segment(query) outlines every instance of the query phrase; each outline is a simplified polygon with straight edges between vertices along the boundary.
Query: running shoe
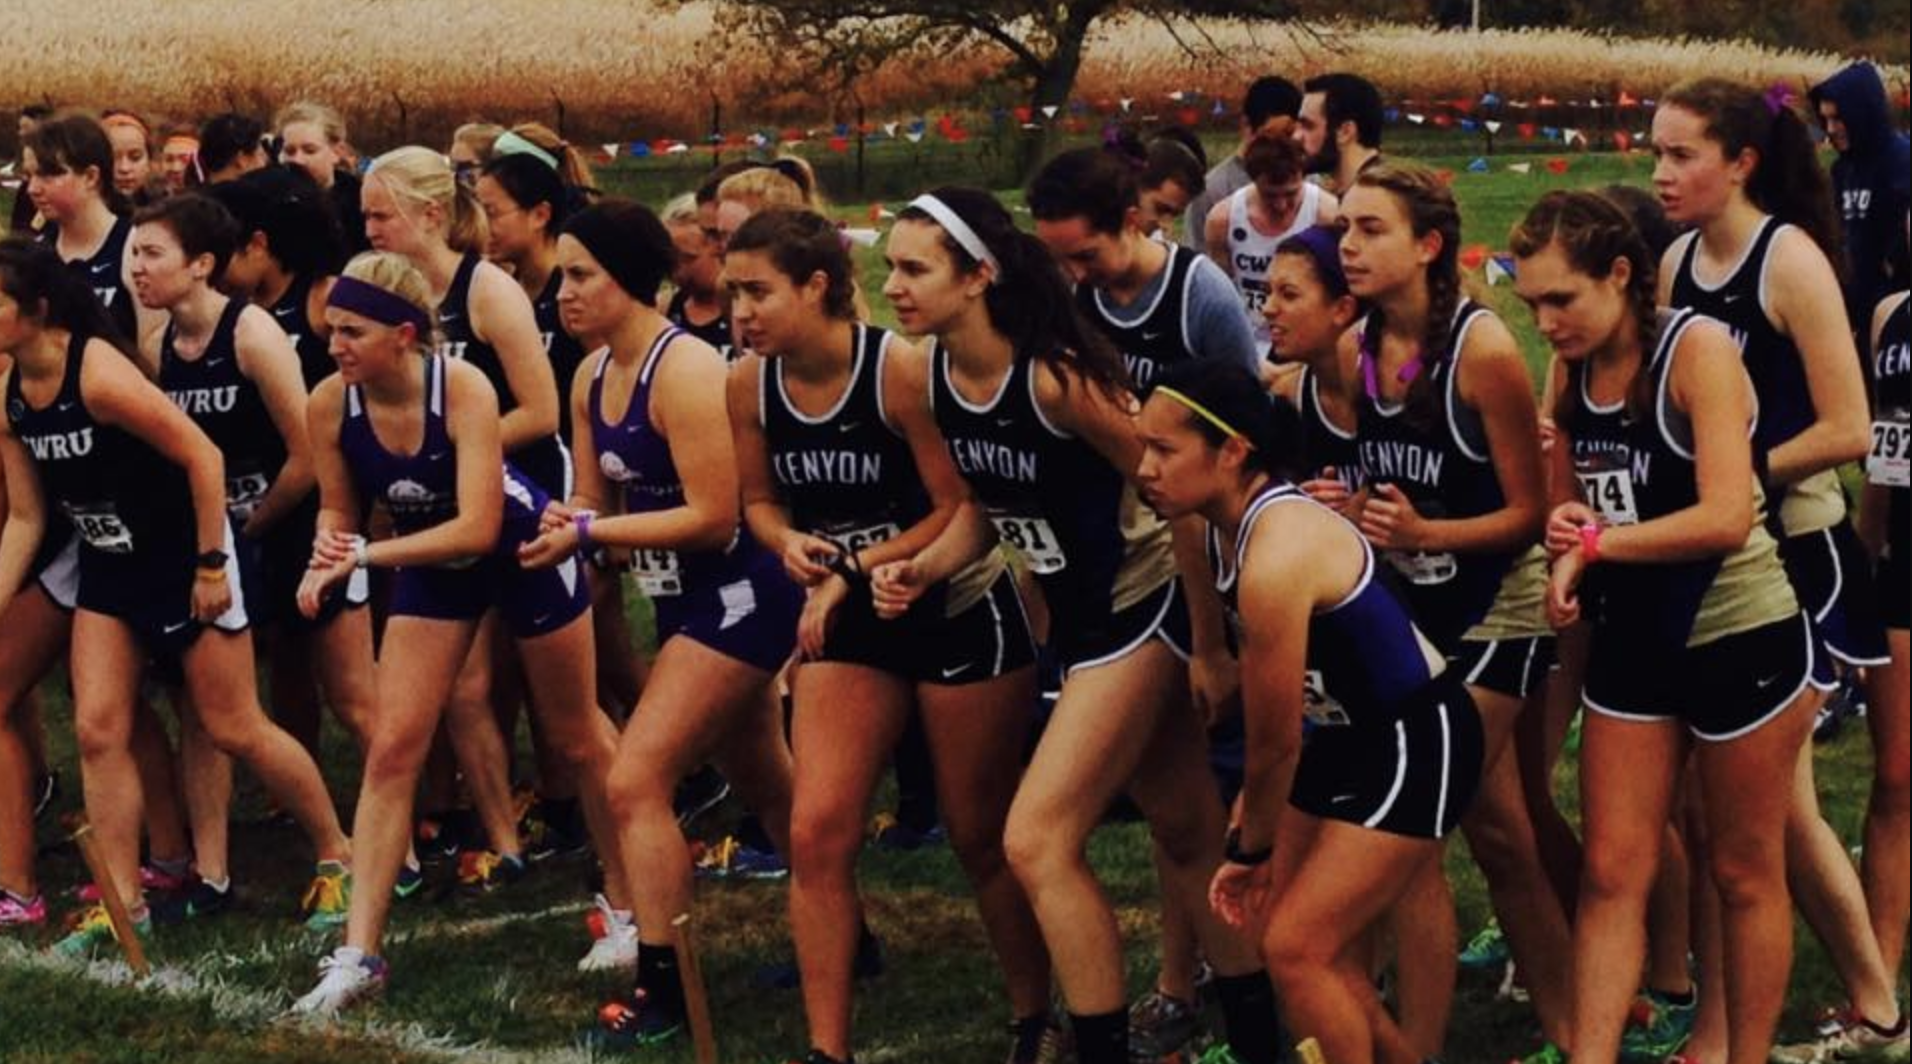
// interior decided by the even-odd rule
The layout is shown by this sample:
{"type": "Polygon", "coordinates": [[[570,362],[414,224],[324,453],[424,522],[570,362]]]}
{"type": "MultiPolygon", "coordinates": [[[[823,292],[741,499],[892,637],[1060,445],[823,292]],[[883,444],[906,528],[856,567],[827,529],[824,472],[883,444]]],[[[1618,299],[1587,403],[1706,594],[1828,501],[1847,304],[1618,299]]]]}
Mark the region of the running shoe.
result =
{"type": "Polygon", "coordinates": [[[1010,1026],[1011,1048],[1005,1064],[1058,1064],[1070,1048],[1065,1032],[1054,1016],[1040,1016],[1021,1021],[1012,1022],[1010,1026]]]}
{"type": "Polygon", "coordinates": [[[422,867],[408,861],[402,865],[394,884],[394,896],[401,901],[420,895],[426,885],[426,879],[422,867]]]}
{"type": "Polygon", "coordinates": [[[877,849],[892,852],[913,852],[944,845],[947,841],[947,833],[940,824],[932,824],[928,829],[918,829],[902,822],[893,814],[884,813],[876,816],[870,826],[870,840],[877,849]]]}
{"type": "Polygon", "coordinates": [[[511,854],[500,854],[488,850],[466,851],[459,858],[458,885],[468,892],[489,893],[519,881],[525,876],[527,869],[522,857],[511,854]]]}
{"type": "MultiPolygon", "coordinates": [[[[149,895],[162,895],[178,893],[189,888],[196,876],[190,869],[178,875],[167,872],[154,865],[141,864],[138,875],[141,891],[149,895]]],[[[87,883],[78,888],[73,896],[85,905],[95,905],[101,901],[101,893],[97,884],[87,883]]]]}
{"type": "Polygon", "coordinates": [[[697,859],[694,870],[698,878],[713,879],[774,880],[786,878],[789,873],[788,864],[773,850],[763,850],[747,845],[735,836],[729,836],[708,847],[697,859]]]}
{"type": "Polygon", "coordinates": [[[594,943],[577,965],[579,972],[629,971],[636,968],[639,950],[638,931],[632,913],[616,909],[602,893],[595,895],[592,917],[586,923],[592,928],[594,943]]]}
{"type": "Polygon", "coordinates": [[[16,928],[41,924],[47,920],[47,908],[43,895],[37,894],[31,897],[22,897],[0,888],[0,929],[16,928]]]}
{"type": "Polygon", "coordinates": [[[590,839],[576,800],[562,803],[535,798],[520,818],[520,832],[524,842],[524,853],[527,861],[534,864],[574,859],[586,855],[590,849],[590,839]]]}
{"type": "Polygon", "coordinates": [[[51,770],[38,777],[34,790],[33,817],[37,822],[49,811],[60,796],[60,777],[57,770],[51,770]]]}
{"type": "MultiPolygon", "coordinates": [[[[110,915],[104,904],[95,904],[80,912],[71,923],[69,932],[52,946],[53,953],[76,960],[85,958],[102,945],[119,941],[110,915]]],[[[150,912],[142,911],[135,915],[133,924],[135,935],[143,940],[150,936],[152,927],[150,912]]]]}
{"type": "Polygon", "coordinates": [[[1774,1064],[1828,1064],[1832,1062],[1854,1060],[1905,1061],[1908,1055],[1908,1023],[1903,1011],[1897,1026],[1885,1029],[1848,1010],[1836,1024],[1822,1024],[1815,1040],[1778,1047],[1770,1057],[1774,1064]]]}
{"type": "Polygon", "coordinates": [[[1697,995],[1692,995],[1685,1003],[1675,1003],[1664,994],[1648,988],[1636,998],[1622,1036],[1620,1058],[1628,1064],[1658,1064],[1679,1053],[1690,1039],[1697,1012],[1697,995]]]}
{"type": "Polygon", "coordinates": [[[194,884],[183,892],[154,899],[151,904],[155,923],[172,924],[215,916],[230,910],[235,901],[230,879],[224,889],[216,888],[202,878],[195,877],[194,884]]]}
{"type": "Polygon", "coordinates": [[[414,851],[419,860],[425,863],[449,862],[458,858],[457,834],[451,821],[452,813],[440,816],[428,816],[417,820],[414,832],[414,851]]]}
{"type": "Polygon", "coordinates": [[[1201,1030],[1201,1011],[1199,1006],[1153,990],[1132,1004],[1129,1011],[1130,1059],[1138,1064],[1159,1061],[1186,1048],[1201,1030]]]}
{"type": "Polygon", "coordinates": [[[626,1051],[659,1045],[679,1035],[685,1026],[685,1018],[669,1009],[651,1003],[644,990],[638,989],[626,998],[603,1005],[598,1011],[597,1024],[589,1036],[590,1048],[595,1050],[626,1051]]]}
{"type": "Polygon", "coordinates": [[[324,931],[343,926],[348,916],[351,894],[351,875],[345,865],[338,861],[320,861],[317,866],[315,875],[301,899],[301,908],[306,928],[313,931],[324,931]]]}
{"type": "Polygon", "coordinates": [[[675,790],[673,805],[680,827],[688,831],[698,819],[720,806],[732,793],[728,781],[713,767],[707,765],[681,780],[675,790]]]}
{"type": "Polygon", "coordinates": [[[357,948],[342,945],[319,963],[320,981],[314,989],[294,1003],[291,1011],[304,1016],[331,1017],[359,1002],[382,992],[388,980],[388,966],[383,959],[367,956],[357,948]]]}
{"type": "Polygon", "coordinates": [[[1510,1064],[1569,1064],[1570,1059],[1567,1053],[1551,1042],[1546,1042],[1538,1051],[1510,1062],[1510,1064]]]}
{"type": "Polygon", "coordinates": [[[1491,920],[1473,937],[1458,957],[1459,966],[1464,969],[1478,971],[1501,968],[1509,959],[1510,953],[1505,939],[1496,919],[1491,920]]]}

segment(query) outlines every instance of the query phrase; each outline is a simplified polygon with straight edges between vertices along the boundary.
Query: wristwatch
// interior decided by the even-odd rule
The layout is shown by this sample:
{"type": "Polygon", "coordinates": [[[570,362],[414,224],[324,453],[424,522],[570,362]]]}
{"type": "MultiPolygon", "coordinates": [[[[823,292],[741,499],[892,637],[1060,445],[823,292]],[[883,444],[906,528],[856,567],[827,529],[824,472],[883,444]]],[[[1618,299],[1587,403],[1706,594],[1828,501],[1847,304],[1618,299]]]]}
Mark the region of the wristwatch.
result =
{"type": "Polygon", "coordinates": [[[224,550],[214,549],[198,554],[195,559],[196,567],[201,570],[223,570],[229,562],[229,556],[224,550]]]}

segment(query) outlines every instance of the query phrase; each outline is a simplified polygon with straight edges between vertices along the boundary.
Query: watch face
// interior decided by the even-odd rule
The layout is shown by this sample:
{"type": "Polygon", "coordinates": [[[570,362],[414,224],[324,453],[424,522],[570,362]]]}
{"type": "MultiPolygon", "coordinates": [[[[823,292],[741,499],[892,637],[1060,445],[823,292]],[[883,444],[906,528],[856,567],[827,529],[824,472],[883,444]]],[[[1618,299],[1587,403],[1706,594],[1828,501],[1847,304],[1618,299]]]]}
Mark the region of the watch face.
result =
{"type": "Polygon", "coordinates": [[[211,569],[225,567],[229,559],[227,553],[221,550],[215,550],[200,554],[197,559],[197,563],[200,568],[211,569]]]}

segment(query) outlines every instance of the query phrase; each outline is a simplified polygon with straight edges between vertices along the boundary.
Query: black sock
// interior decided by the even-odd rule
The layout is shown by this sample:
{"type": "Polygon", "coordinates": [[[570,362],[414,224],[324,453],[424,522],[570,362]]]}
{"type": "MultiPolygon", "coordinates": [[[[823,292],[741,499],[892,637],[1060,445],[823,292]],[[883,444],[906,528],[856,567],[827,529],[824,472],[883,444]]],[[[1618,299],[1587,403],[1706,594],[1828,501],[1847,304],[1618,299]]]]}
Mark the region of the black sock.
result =
{"type": "Polygon", "coordinates": [[[1688,989],[1681,993],[1674,993],[1653,988],[1652,993],[1668,1005],[1677,1008],[1686,1008],[1691,1007],[1697,1002],[1697,988],[1690,984],[1688,989]]]}
{"type": "Polygon", "coordinates": [[[1126,1009],[1119,1009],[1113,1012],[1091,1015],[1070,1014],[1071,1025],[1075,1035],[1078,1064],[1129,1064],[1129,1044],[1128,1013],[1126,1009]]]}
{"type": "Polygon", "coordinates": [[[580,799],[573,797],[561,799],[546,799],[541,802],[541,815],[546,824],[560,832],[573,836],[580,834],[583,826],[583,820],[580,799]]]}
{"type": "Polygon", "coordinates": [[[1279,1028],[1272,985],[1265,971],[1259,970],[1240,976],[1217,976],[1215,983],[1223,1015],[1227,1043],[1243,1064],[1274,1064],[1279,1054],[1279,1028]]]}
{"type": "Polygon", "coordinates": [[[683,990],[675,947],[667,945],[656,945],[640,941],[637,985],[644,992],[647,1003],[680,1016],[684,1011],[683,990]]]}

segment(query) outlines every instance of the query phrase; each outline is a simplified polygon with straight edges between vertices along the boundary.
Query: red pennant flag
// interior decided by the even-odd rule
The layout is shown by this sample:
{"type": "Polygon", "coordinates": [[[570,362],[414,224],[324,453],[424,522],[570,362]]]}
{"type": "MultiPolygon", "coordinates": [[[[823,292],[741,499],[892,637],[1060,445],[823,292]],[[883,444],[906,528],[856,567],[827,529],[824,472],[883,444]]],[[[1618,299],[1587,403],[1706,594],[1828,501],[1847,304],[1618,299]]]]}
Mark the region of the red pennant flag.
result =
{"type": "Polygon", "coordinates": [[[1480,269],[1488,259],[1490,252],[1487,246],[1475,244],[1464,247],[1459,254],[1459,261],[1463,268],[1471,271],[1480,269]]]}
{"type": "Polygon", "coordinates": [[[1537,136],[1538,132],[1538,126],[1534,123],[1521,123],[1518,127],[1518,132],[1522,139],[1531,140],[1537,136]]]}
{"type": "Polygon", "coordinates": [[[964,143],[969,139],[969,135],[968,131],[952,125],[944,134],[946,138],[952,143],[964,143]]]}
{"type": "Polygon", "coordinates": [[[885,208],[881,202],[874,202],[869,206],[868,213],[868,218],[873,226],[882,220],[885,213],[885,208]]]}
{"type": "Polygon", "coordinates": [[[1547,160],[1546,165],[1547,169],[1552,173],[1556,175],[1565,175],[1569,170],[1570,166],[1569,159],[1558,157],[1547,160]]]}
{"type": "Polygon", "coordinates": [[[1194,126],[1200,123],[1200,113],[1195,107],[1185,107],[1178,112],[1178,121],[1185,126],[1194,126]]]}
{"type": "Polygon", "coordinates": [[[791,128],[781,132],[779,136],[780,140],[785,143],[793,143],[800,142],[806,139],[806,135],[805,131],[799,129],[791,128]]]}
{"type": "Polygon", "coordinates": [[[1455,179],[1455,170],[1442,168],[1436,171],[1435,175],[1440,183],[1445,186],[1451,186],[1455,179]]]}
{"type": "Polygon", "coordinates": [[[1619,94],[1617,102],[1617,106],[1623,108],[1637,107],[1639,103],[1638,99],[1628,92],[1623,89],[1619,94]]]}
{"type": "Polygon", "coordinates": [[[1444,114],[1436,114],[1431,120],[1434,125],[1443,129],[1451,128],[1454,124],[1454,120],[1451,115],[1444,114]]]}
{"type": "Polygon", "coordinates": [[[1557,106],[1557,100],[1549,96],[1541,95],[1536,102],[1537,106],[1546,107],[1557,106]]]}
{"type": "Polygon", "coordinates": [[[1468,98],[1456,98],[1450,102],[1453,108],[1465,114],[1471,114],[1475,106],[1475,101],[1468,98]]]}
{"type": "Polygon", "coordinates": [[[841,154],[847,152],[850,146],[848,138],[840,135],[832,135],[827,142],[827,148],[832,152],[841,154]]]}
{"type": "Polygon", "coordinates": [[[1013,109],[1013,113],[1016,119],[1020,123],[1029,123],[1032,119],[1033,115],[1032,108],[1026,106],[1018,106],[1013,109]]]}
{"type": "Polygon", "coordinates": [[[1632,137],[1627,131],[1616,131],[1613,135],[1613,140],[1617,149],[1622,152],[1630,152],[1632,149],[1632,137]]]}

